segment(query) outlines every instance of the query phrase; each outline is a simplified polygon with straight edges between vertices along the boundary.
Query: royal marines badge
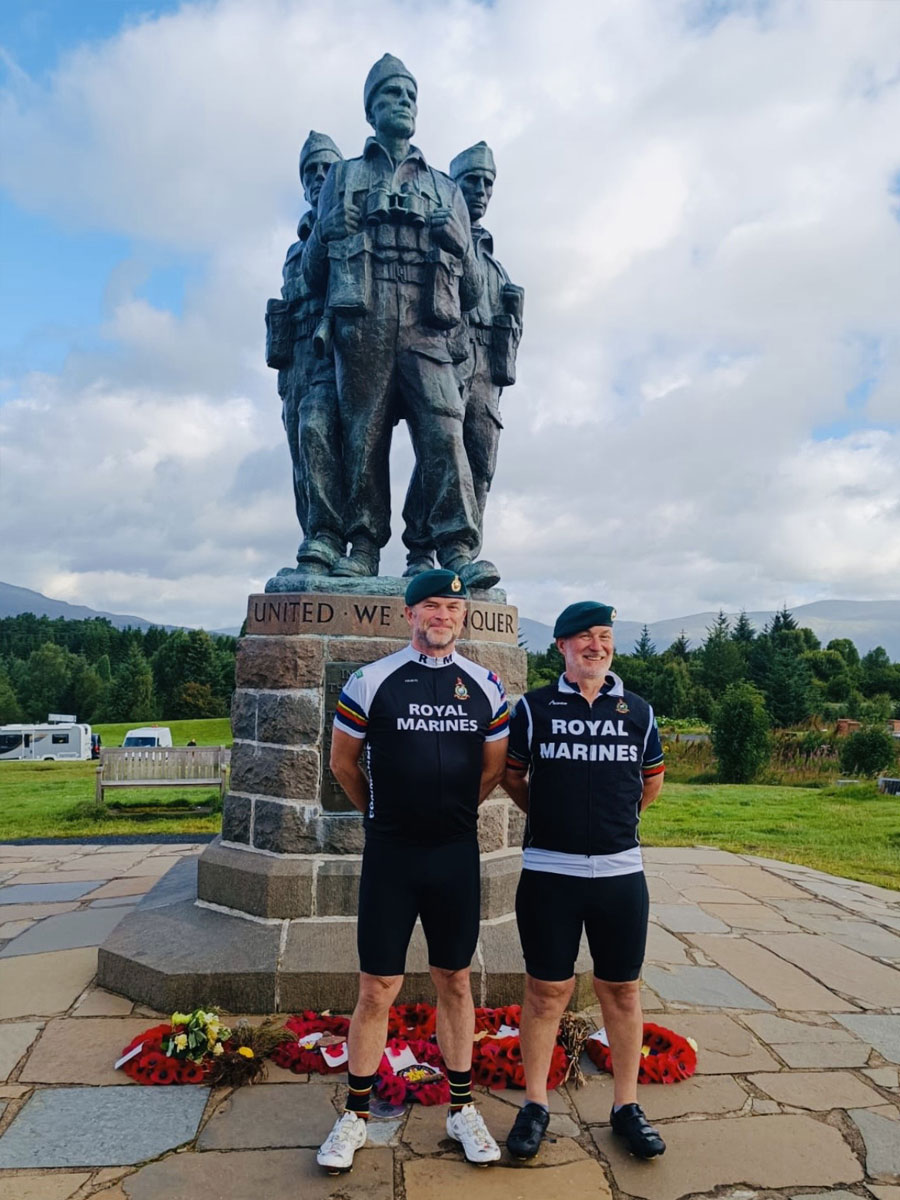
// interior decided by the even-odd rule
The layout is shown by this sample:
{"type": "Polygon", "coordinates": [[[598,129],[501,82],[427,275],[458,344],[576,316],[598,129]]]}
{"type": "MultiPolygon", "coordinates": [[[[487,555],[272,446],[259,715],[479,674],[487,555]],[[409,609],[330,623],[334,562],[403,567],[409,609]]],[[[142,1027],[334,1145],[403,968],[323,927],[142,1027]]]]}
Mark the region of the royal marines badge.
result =
{"type": "Polygon", "coordinates": [[[620,714],[626,714],[630,711],[628,706],[624,699],[620,699],[616,706],[616,711],[620,714]]]}
{"type": "Polygon", "coordinates": [[[450,584],[450,590],[455,593],[461,592],[462,584],[460,578],[456,575],[450,584]]]}
{"type": "Polygon", "coordinates": [[[454,693],[455,698],[460,701],[468,700],[470,697],[464,682],[461,677],[457,677],[454,693]]]}

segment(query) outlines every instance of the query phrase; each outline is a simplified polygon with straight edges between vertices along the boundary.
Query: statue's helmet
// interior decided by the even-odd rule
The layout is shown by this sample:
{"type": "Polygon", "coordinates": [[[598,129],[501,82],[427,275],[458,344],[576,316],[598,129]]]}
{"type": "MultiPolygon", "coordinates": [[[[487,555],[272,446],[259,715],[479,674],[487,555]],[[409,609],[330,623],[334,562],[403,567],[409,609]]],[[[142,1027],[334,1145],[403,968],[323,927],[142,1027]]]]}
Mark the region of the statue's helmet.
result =
{"type": "Polygon", "coordinates": [[[300,151],[299,166],[299,172],[302,179],[304,169],[308,162],[313,159],[317,161],[330,162],[341,160],[343,156],[333,140],[328,135],[311,130],[300,151]]]}
{"type": "Polygon", "coordinates": [[[496,168],[492,150],[483,140],[456,155],[450,162],[449,171],[450,176],[456,181],[472,171],[481,170],[490,174],[492,181],[496,176],[496,168]]]}
{"type": "Polygon", "coordinates": [[[417,89],[417,81],[410,71],[400,59],[390,54],[386,54],[372,66],[367,76],[364,87],[364,103],[366,115],[368,116],[371,99],[380,86],[388,79],[394,77],[401,77],[409,80],[417,89]]]}

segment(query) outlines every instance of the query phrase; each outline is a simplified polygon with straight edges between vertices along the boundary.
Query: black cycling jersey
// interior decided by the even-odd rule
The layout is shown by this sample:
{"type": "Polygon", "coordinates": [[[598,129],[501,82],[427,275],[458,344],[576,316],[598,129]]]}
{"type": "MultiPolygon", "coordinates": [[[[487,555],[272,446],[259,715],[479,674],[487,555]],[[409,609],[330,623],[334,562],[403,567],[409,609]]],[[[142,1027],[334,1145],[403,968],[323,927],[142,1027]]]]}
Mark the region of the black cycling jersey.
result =
{"type": "Polygon", "coordinates": [[[663,753],[651,706],[635,694],[624,690],[621,679],[610,671],[604,689],[592,704],[563,676],[555,683],[527,693],[516,705],[510,728],[509,760],[512,765],[530,767],[528,816],[523,846],[577,855],[612,855],[639,845],[637,833],[644,779],[664,770],[663,753]]]}
{"type": "Polygon", "coordinates": [[[475,836],[484,742],[507,737],[509,710],[502,683],[496,674],[455,653],[434,659],[410,647],[357,670],[347,681],[338,702],[334,727],[356,738],[364,739],[370,798],[365,815],[366,836],[388,837],[414,844],[437,844],[475,836]]]}

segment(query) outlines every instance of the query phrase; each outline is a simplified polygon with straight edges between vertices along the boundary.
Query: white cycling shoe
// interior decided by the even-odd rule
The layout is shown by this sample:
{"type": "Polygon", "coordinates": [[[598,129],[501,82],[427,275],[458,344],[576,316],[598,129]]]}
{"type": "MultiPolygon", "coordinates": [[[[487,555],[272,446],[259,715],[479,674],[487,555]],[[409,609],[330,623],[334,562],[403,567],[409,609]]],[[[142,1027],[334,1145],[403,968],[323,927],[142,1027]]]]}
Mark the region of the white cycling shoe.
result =
{"type": "Polygon", "coordinates": [[[317,1163],[332,1173],[351,1170],[355,1152],[365,1144],[367,1136],[367,1122],[348,1110],[339,1117],[328,1136],[322,1144],[317,1153],[317,1163]]]}
{"type": "Polygon", "coordinates": [[[447,1135],[462,1145],[467,1161],[477,1164],[484,1164],[498,1160],[502,1156],[499,1147],[487,1129],[481,1115],[473,1104],[466,1104],[457,1113],[448,1113],[446,1125],[447,1135]]]}

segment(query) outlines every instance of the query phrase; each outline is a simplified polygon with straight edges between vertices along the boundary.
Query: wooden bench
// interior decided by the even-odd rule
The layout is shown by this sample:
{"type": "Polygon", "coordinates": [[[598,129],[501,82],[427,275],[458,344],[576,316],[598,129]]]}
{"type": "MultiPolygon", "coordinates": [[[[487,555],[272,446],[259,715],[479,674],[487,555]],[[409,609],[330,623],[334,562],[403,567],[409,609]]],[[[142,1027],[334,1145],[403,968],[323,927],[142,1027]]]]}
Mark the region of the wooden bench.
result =
{"type": "Polygon", "coordinates": [[[224,798],[227,768],[230,762],[230,751],[223,747],[121,747],[102,750],[100,763],[96,775],[96,802],[102,805],[104,792],[109,789],[160,787],[218,787],[220,799],[224,798]]]}

